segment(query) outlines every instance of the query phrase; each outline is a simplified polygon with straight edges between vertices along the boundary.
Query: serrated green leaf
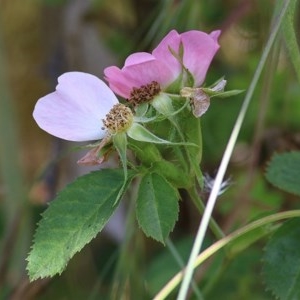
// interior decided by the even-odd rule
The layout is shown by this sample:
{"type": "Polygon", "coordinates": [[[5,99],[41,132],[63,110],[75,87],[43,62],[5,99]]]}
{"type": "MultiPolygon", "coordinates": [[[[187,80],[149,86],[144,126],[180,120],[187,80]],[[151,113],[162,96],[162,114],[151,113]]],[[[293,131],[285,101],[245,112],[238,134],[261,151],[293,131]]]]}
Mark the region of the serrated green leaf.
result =
{"type": "Polygon", "coordinates": [[[64,189],[58,195],[50,204],[48,208],[43,214],[35,234],[32,249],[27,259],[28,261],[27,269],[29,274],[30,280],[35,280],[39,278],[50,277],[62,272],[70,259],[97,235],[103,228],[117,207],[114,203],[123,184],[124,178],[123,170],[117,169],[103,169],[103,170],[90,173],[79,178],[64,189]]]}
{"type": "Polygon", "coordinates": [[[291,152],[289,153],[277,154],[273,156],[272,160],[270,162],[266,173],[266,177],[271,183],[279,188],[291,193],[293,193],[300,196],[300,152],[291,152]]]}
{"type": "Polygon", "coordinates": [[[155,173],[151,173],[145,175],[141,180],[139,188],[136,206],[136,212],[138,223],[146,235],[151,237],[156,240],[163,243],[173,229],[178,217],[179,206],[178,203],[178,195],[177,190],[172,187],[166,180],[166,179],[155,173]]]}
{"type": "Polygon", "coordinates": [[[299,251],[300,247],[300,218],[295,218],[289,221],[288,221],[277,230],[272,237],[266,247],[263,259],[263,274],[267,288],[271,290],[278,299],[285,300],[296,300],[300,299],[300,255],[299,251]]]}

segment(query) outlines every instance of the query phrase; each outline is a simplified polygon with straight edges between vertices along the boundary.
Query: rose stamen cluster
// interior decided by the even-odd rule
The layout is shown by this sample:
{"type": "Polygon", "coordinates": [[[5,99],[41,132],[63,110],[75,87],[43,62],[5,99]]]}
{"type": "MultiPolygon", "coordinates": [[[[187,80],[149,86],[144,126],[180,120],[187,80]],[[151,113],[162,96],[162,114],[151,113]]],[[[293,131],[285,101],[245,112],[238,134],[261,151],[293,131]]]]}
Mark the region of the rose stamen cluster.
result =
{"type": "Polygon", "coordinates": [[[106,116],[106,119],[103,120],[103,123],[106,128],[111,135],[118,133],[127,131],[128,128],[132,125],[133,119],[133,114],[130,108],[120,103],[116,104],[115,104],[106,116]]]}
{"type": "Polygon", "coordinates": [[[157,81],[153,81],[149,84],[143,85],[139,88],[133,87],[133,88],[127,101],[135,107],[143,103],[147,103],[153,100],[154,97],[160,93],[161,89],[159,84],[157,81]]]}

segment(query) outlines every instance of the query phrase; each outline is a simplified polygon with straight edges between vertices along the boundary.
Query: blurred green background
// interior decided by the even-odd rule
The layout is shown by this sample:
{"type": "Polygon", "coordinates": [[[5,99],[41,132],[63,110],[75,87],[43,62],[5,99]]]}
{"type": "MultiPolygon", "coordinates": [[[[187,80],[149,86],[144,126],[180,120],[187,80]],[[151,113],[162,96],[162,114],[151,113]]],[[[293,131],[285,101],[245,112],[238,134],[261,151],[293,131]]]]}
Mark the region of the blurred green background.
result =
{"type": "MultiPolygon", "coordinates": [[[[55,139],[38,128],[31,115],[37,99],[54,89],[59,75],[67,71],[77,70],[91,73],[103,78],[103,69],[110,65],[122,66],[125,58],[134,51],[151,51],[169,30],[174,29],[180,32],[193,29],[209,32],[218,29],[222,30],[220,41],[221,47],[214,60],[207,75],[206,83],[211,84],[224,75],[228,82],[227,89],[247,89],[257,65],[264,45],[269,35],[275,0],[227,0],[223,1],[171,0],[0,0],[0,205],[0,299],[151,299],[167,281],[170,277],[180,270],[168,248],[146,238],[139,230],[126,200],[109,228],[72,259],[66,270],[61,276],[29,283],[26,273],[26,259],[40,214],[59,190],[78,176],[90,170],[76,165],[78,154],[70,150],[75,145],[55,139]]],[[[264,214],[300,207],[298,199],[292,195],[280,192],[268,184],[263,176],[266,165],[273,153],[300,149],[300,87],[287,51],[284,36],[281,32],[258,85],[231,160],[227,178],[231,178],[231,187],[219,198],[214,217],[226,233],[264,214]]],[[[272,295],[266,292],[261,277],[260,259],[266,239],[232,259],[223,260],[223,253],[219,253],[196,272],[195,277],[206,299],[272,299],[272,295]]],[[[243,99],[242,94],[228,99],[213,99],[209,110],[202,118],[203,137],[204,141],[202,171],[214,176],[243,99]]],[[[194,233],[201,218],[183,193],[179,220],[171,237],[182,257],[187,260],[194,233]]],[[[212,242],[208,237],[207,246],[212,242]]]]}

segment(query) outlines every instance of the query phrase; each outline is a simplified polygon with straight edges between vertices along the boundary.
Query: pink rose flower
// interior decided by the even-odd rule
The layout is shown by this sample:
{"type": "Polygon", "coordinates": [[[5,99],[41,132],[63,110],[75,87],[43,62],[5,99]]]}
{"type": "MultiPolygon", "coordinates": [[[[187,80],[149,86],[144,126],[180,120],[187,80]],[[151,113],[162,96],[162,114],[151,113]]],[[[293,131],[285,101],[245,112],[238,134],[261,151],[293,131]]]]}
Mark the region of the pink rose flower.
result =
{"type": "Polygon", "coordinates": [[[105,83],[96,77],[90,74],[79,72],[70,72],[62,75],[58,78],[58,84],[55,91],[39,99],[34,108],[33,116],[39,127],[52,135],[66,140],[79,142],[83,141],[102,140],[100,149],[116,135],[125,133],[132,139],[145,142],[156,143],[170,143],[160,138],[150,132],[139,123],[147,122],[147,118],[135,118],[131,109],[123,104],[119,103],[115,95],[105,83]]]}
{"type": "Polygon", "coordinates": [[[179,34],[176,30],[172,30],[160,43],[153,51],[152,54],[144,52],[135,53],[131,55],[126,59],[124,67],[121,69],[115,66],[108,67],[104,70],[105,78],[108,82],[111,89],[117,94],[127,99],[131,97],[133,89],[137,89],[147,87],[154,82],[158,83],[161,90],[165,90],[183,74],[183,85],[189,85],[185,82],[186,78],[183,68],[191,74],[193,81],[192,87],[198,87],[204,82],[207,71],[212,60],[219,47],[218,38],[220,34],[219,30],[213,32],[209,34],[199,31],[193,30],[179,34]]]}
{"type": "Polygon", "coordinates": [[[33,116],[39,127],[54,136],[71,141],[87,141],[103,139],[107,135],[107,131],[104,125],[103,121],[114,105],[119,103],[115,95],[104,82],[92,75],[86,73],[76,72],[70,72],[62,75],[58,78],[58,84],[55,91],[39,99],[34,108],[33,116]]]}

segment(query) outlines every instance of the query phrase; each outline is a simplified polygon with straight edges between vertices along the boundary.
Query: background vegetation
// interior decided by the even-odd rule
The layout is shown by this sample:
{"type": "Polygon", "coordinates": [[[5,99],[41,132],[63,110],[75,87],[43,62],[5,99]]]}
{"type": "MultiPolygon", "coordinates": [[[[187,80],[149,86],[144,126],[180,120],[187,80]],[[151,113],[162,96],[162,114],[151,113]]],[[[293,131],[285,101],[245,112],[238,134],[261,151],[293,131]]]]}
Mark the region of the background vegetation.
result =
{"type": "MultiPolygon", "coordinates": [[[[65,272],[60,276],[29,283],[26,271],[26,257],[30,249],[33,233],[41,213],[57,192],[69,182],[91,169],[77,166],[75,162],[80,155],[72,150],[73,144],[58,140],[42,132],[32,119],[32,110],[38,98],[53,90],[58,76],[66,71],[78,70],[94,74],[102,78],[104,67],[114,64],[121,66],[127,55],[134,51],[151,50],[169,30],[174,28],[180,32],[193,29],[209,32],[218,29],[222,30],[220,41],[221,47],[208,73],[207,82],[212,83],[223,75],[228,81],[227,89],[247,89],[254,73],[272,26],[272,17],[277,1],[269,0],[184,1],[168,0],[69,0],[0,0],[0,226],[0,299],[151,299],[175,273],[181,269],[172,250],[173,244],[163,246],[145,237],[139,230],[131,213],[132,208],[125,203],[104,231],[72,259],[65,272]]],[[[288,30],[280,32],[256,89],[231,160],[227,176],[231,183],[227,191],[219,197],[214,216],[221,228],[228,233],[263,215],[299,208],[299,196],[279,190],[269,183],[264,176],[266,168],[275,153],[297,151],[300,147],[300,88],[297,68],[290,49],[288,30]]],[[[206,299],[274,299],[272,293],[266,290],[261,263],[264,248],[270,236],[266,234],[258,241],[250,246],[246,243],[230,252],[220,251],[196,271],[195,278],[206,299]]],[[[227,99],[213,99],[209,110],[202,118],[204,144],[202,170],[214,177],[244,96],[240,95],[227,99]]],[[[180,205],[180,218],[171,237],[174,244],[183,259],[187,260],[200,216],[183,193],[180,205]]],[[[208,237],[205,245],[210,245],[214,236],[208,237]]]]}

